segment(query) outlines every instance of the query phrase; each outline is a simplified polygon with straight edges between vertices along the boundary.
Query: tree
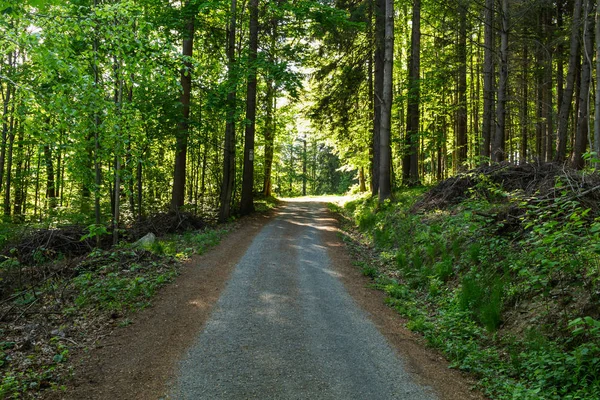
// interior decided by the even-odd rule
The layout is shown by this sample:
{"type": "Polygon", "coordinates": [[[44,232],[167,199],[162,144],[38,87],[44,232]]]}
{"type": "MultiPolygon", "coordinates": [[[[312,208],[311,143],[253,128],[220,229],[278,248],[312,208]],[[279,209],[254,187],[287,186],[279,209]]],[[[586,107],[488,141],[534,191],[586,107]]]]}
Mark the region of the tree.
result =
{"type": "Polygon", "coordinates": [[[492,160],[499,163],[505,159],[506,115],[507,90],[508,82],[508,60],[509,10],[508,0],[501,0],[501,27],[502,25],[500,36],[501,43],[500,50],[500,65],[497,103],[496,128],[491,152],[492,160]]]}
{"type": "Polygon", "coordinates": [[[412,24],[409,65],[407,112],[407,122],[405,142],[406,151],[403,162],[403,182],[410,186],[419,184],[419,173],[418,169],[419,155],[419,135],[420,113],[420,54],[421,34],[420,21],[421,5],[420,0],[413,0],[412,17],[412,24]]]}
{"type": "Polygon", "coordinates": [[[483,77],[483,94],[484,98],[483,111],[482,140],[481,154],[482,158],[481,162],[486,164],[489,160],[491,155],[491,138],[494,97],[493,93],[494,71],[493,53],[494,45],[493,24],[494,18],[494,0],[485,0],[484,37],[484,54],[483,77]]]}
{"type": "Polygon", "coordinates": [[[587,146],[589,126],[589,105],[592,64],[593,38],[593,5],[591,0],[585,0],[585,8],[583,22],[583,64],[581,69],[581,73],[579,89],[579,106],[578,121],[571,163],[573,168],[582,169],[585,164],[583,156],[587,146]]]}
{"type": "MultiPolygon", "coordinates": [[[[390,146],[391,126],[391,113],[393,97],[392,89],[393,85],[393,69],[394,47],[394,5],[393,0],[386,0],[385,19],[385,34],[383,84],[383,93],[381,105],[380,149],[379,198],[380,203],[390,198],[392,194],[391,169],[391,150],[390,146]]],[[[419,0],[414,1],[419,3],[419,0]]]]}
{"type": "Polygon", "coordinates": [[[456,143],[457,149],[457,163],[459,168],[463,168],[463,165],[467,162],[468,150],[467,125],[467,24],[468,2],[464,0],[459,0],[458,9],[458,22],[459,26],[457,48],[458,70],[458,94],[457,123],[456,143]]]}
{"type": "Polygon", "coordinates": [[[386,0],[372,0],[375,4],[375,24],[373,46],[375,48],[374,55],[374,91],[372,95],[373,119],[371,167],[371,175],[372,173],[371,185],[372,195],[375,196],[379,194],[380,176],[380,148],[381,132],[380,134],[381,124],[381,111],[383,94],[384,70],[385,31],[386,21],[386,0]]]}
{"type": "Polygon", "coordinates": [[[224,146],[223,169],[223,175],[221,187],[220,202],[219,221],[224,222],[231,216],[231,202],[235,180],[235,119],[236,97],[236,63],[235,54],[236,32],[237,5],[235,0],[231,0],[230,17],[228,32],[227,52],[228,64],[228,84],[227,107],[227,115],[224,146]]]}
{"type": "Polygon", "coordinates": [[[555,161],[560,162],[564,162],[566,158],[568,121],[572,108],[572,102],[574,90],[575,79],[577,70],[579,46],[579,34],[581,19],[582,0],[574,0],[573,17],[571,31],[568,70],[566,81],[566,85],[560,107],[558,118],[557,145],[555,161]]]}
{"type": "Polygon", "coordinates": [[[182,91],[180,99],[181,105],[181,120],[178,125],[176,140],[176,151],[175,164],[173,176],[173,184],[171,206],[171,210],[177,210],[183,206],[185,198],[186,165],[189,128],[190,108],[192,92],[192,68],[193,48],[195,29],[195,11],[191,0],[187,0],[182,9],[182,12],[185,23],[183,33],[183,46],[182,50],[183,62],[183,67],[181,71],[181,81],[182,91]]]}
{"type": "Polygon", "coordinates": [[[248,66],[249,70],[248,75],[246,102],[246,122],[244,152],[244,163],[242,189],[240,211],[243,216],[254,211],[253,199],[254,181],[254,149],[256,118],[257,76],[256,67],[256,63],[258,44],[258,0],[251,0],[249,5],[250,15],[250,27],[249,31],[250,39],[249,43],[248,66]]]}
{"type": "MultiPolygon", "coordinates": [[[[595,67],[596,86],[595,91],[595,100],[594,107],[595,111],[594,124],[594,142],[593,149],[596,154],[596,158],[600,157],[600,8],[596,4],[595,25],[595,40],[596,44],[595,53],[596,58],[595,67]]],[[[596,164],[596,168],[598,168],[598,164],[596,164]]]]}

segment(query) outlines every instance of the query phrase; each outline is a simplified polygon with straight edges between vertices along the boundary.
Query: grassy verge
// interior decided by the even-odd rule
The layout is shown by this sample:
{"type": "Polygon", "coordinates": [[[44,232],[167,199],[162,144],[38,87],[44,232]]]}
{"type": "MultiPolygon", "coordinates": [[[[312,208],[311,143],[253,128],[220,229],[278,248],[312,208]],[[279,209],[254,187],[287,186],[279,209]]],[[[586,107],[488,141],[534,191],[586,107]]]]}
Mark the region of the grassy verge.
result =
{"type": "Polygon", "coordinates": [[[159,288],[171,281],[177,276],[182,261],[195,254],[201,254],[215,245],[232,229],[231,224],[180,235],[172,235],[161,238],[142,248],[129,244],[116,247],[109,250],[95,250],[85,256],[73,259],[61,259],[33,266],[20,265],[16,260],[10,259],[0,264],[0,283],[3,289],[12,288],[10,294],[5,294],[0,304],[0,398],[41,398],[48,389],[59,390],[71,374],[70,355],[73,351],[90,347],[100,338],[112,329],[132,323],[135,312],[148,306],[159,288]]]}
{"type": "Polygon", "coordinates": [[[429,344],[441,350],[455,367],[475,375],[488,396],[498,399],[584,399],[600,398],[600,288],[600,221],[571,197],[565,195],[548,205],[540,206],[515,193],[507,193],[495,186],[485,191],[485,197],[473,192],[469,198],[445,209],[415,210],[414,205],[421,197],[425,189],[404,190],[397,193],[395,201],[379,204],[372,199],[364,198],[347,203],[343,208],[331,206],[347,219],[351,245],[360,248],[356,253],[364,274],[372,277],[376,286],[387,293],[387,303],[408,319],[407,327],[423,334],[429,344]]]}

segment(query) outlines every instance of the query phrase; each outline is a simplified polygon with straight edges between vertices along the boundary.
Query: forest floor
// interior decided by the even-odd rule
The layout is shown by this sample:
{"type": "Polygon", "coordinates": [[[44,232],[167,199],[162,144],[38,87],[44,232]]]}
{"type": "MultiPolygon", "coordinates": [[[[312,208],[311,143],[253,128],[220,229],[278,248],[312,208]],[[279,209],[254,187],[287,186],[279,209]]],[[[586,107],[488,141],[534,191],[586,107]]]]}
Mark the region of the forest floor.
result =
{"type": "MultiPolygon", "coordinates": [[[[288,218],[290,203],[286,203],[271,216],[259,215],[249,218],[212,250],[187,262],[174,282],[160,291],[152,306],[136,314],[133,324],[115,330],[108,336],[100,340],[95,347],[74,357],[75,361],[74,378],[67,386],[66,392],[54,392],[54,398],[89,399],[160,399],[168,390],[167,385],[177,372],[178,364],[187,349],[195,343],[222,292],[227,286],[232,273],[256,237],[268,224],[288,218]]],[[[345,246],[338,233],[337,221],[326,212],[324,204],[308,203],[294,203],[304,214],[313,216],[295,225],[297,230],[286,234],[307,236],[300,225],[317,226],[333,270],[345,289],[404,361],[405,367],[416,381],[433,389],[440,399],[477,399],[482,397],[469,388],[474,384],[466,376],[455,370],[448,369],[448,364],[436,351],[426,348],[418,335],[403,328],[404,320],[393,310],[384,304],[384,293],[369,287],[370,282],[353,263],[345,246]]],[[[297,247],[301,237],[289,245],[297,247]]]]}

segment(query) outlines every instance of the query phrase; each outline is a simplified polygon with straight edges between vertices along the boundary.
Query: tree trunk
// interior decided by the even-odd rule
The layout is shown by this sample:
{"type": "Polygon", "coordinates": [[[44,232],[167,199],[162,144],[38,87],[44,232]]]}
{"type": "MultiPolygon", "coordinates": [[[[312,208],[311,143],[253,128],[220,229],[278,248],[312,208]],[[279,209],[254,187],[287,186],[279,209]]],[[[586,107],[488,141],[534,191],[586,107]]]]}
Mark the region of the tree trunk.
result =
{"type": "Polygon", "coordinates": [[[182,110],[182,117],[177,130],[176,143],[176,151],[171,206],[171,210],[177,210],[184,205],[185,197],[186,165],[188,136],[189,136],[189,124],[192,81],[192,64],[191,59],[193,55],[193,42],[195,31],[195,7],[191,7],[191,2],[188,0],[183,7],[183,12],[186,22],[183,35],[183,42],[182,53],[184,57],[184,65],[181,72],[181,79],[182,93],[180,99],[182,110]]]}
{"type": "Polygon", "coordinates": [[[456,142],[457,140],[457,163],[458,169],[463,169],[467,161],[468,151],[467,122],[467,29],[468,2],[464,0],[459,1],[459,10],[458,15],[459,21],[459,36],[457,46],[458,68],[458,98],[456,142]]]}
{"type": "Polygon", "coordinates": [[[525,40],[523,50],[523,70],[521,78],[522,99],[521,110],[521,137],[519,154],[520,158],[519,163],[524,165],[527,161],[528,141],[528,86],[529,59],[528,61],[528,45],[525,40]]]}
{"type": "Polygon", "coordinates": [[[568,123],[569,116],[572,109],[572,104],[574,89],[574,85],[576,74],[579,40],[579,31],[581,20],[581,16],[582,0],[574,0],[573,20],[571,29],[570,48],[568,70],[566,81],[566,87],[563,93],[563,98],[560,107],[558,119],[557,144],[555,159],[558,162],[564,162],[566,158],[568,123]]]}
{"type": "MultiPolygon", "coordinates": [[[[596,46],[595,50],[596,54],[595,70],[596,80],[595,105],[594,130],[594,150],[596,159],[600,158],[600,7],[596,4],[595,25],[595,36],[596,46]]],[[[595,167],[598,169],[600,164],[596,163],[595,167]]]]}
{"type": "Polygon", "coordinates": [[[307,195],[307,144],[306,137],[304,137],[303,142],[303,162],[302,169],[303,167],[302,184],[302,195],[305,196],[307,195]]]}
{"type": "Polygon", "coordinates": [[[494,38],[493,32],[494,10],[494,0],[485,0],[485,7],[484,45],[484,58],[483,75],[484,83],[483,87],[484,97],[483,115],[482,136],[482,146],[481,150],[482,162],[484,164],[488,162],[490,158],[492,124],[494,101],[494,64],[493,60],[494,38]]]}
{"type": "Polygon", "coordinates": [[[13,215],[22,222],[23,211],[23,207],[25,199],[25,195],[27,190],[25,178],[26,175],[25,170],[26,163],[23,149],[24,133],[24,128],[22,123],[20,123],[18,129],[15,176],[15,193],[14,200],[13,215]]]}
{"type": "Polygon", "coordinates": [[[419,151],[420,97],[420,0],[413,0],[412,22],[411,43],[411,52],[409,60],[408,92],[407,115],[407,125],[405,141],[407,150],[403,160],[403,183],[409,186],[417,185],[419,182],[419,173],[418,169],[419,151]]]}
{"type": "Polygon", "coordinates": [[[265,144],[264,157],[264,170],[263,193],[264,196],[268,197],[272,195],[272,168],[274,152],[274,138],[275,134],[274,111],[274,100],[275,96],[273,84],[274,85],[273,79],[269,78],[267,82],[266,95],[266,109],[264,135],[265,144]]]}
{"type": "Polygon", "coordinates": [[[545,141],[544,160],[547,162],[551,161],[553,156],[554,132],[554,109],[553,105],[554,101],[553,87],[553,49],[552,44],[555,35],[553,26],[552,13],[547,8],[544,13],[545,15],[546,41],[549,45],[545,53],[546,57],[544,68],[545,75],[544,79],[545,87],[545,105],[546,109],[545,113],[546,123],[545,141]]]}
{"type": "Polygon", "coordinates": [[[588,142],[589,120],[589,106],[592,62],[593,38],[593,18],[592,13],[593,7],[592,0],[585,0],[585,10],[583,22],[583,62],[581,70],[581,81],[579,91],[579,104],[578,123],[572,157],[571,161],[573,168],[582,169],[586,165],[583,156],[586,150],[588,142]]]}
{"type": "Polygon", "coordinates": [[[508,79],[508,47],[509,11],[508,0],[501,0],[502,7],[501,14],[502,25],[500,37],[501,41],[500,54],[500,67],[496,115],[497,120],[494,138],[492,145],[492,161],[497,162],[505,161],[506,155],[505,147],[506,139],[506,110],[508,79]]]}
{"type": "Polygon", "coordinates": [[[248,67],[249,69],[247,86],[246,119],[244,150],[244,159],[242,189],[241,198],[240,211],[243,216],[254,212],[253,196],[254,184],[254,151],[256,120],[257,75],[257,68],[256,63],[258,44],[258,9],[259,7],[258,0],[251,0],[249,6],[250,15],[248,67]]]}
{"type": "MultiPolygon", "coordinates": [[[[93,158],[95,174],[94,201],[94,207],[95,225],[101,225],[100,191],[102,180],[100,149],[100,111],[96,109],[94,111],[94,149],[93,158]]],[[[93,54],[94,54],[93,67],[94,80],[96,88],[100,88],[100,75],[98,59],[99,43],[98,35],[99,27],[97,23],[94,29],[93,54]]],[[[84,182],[83,199],[83,204],[87,204],[86,193],[89,199],[89,189],[84,182]]],[[[101,238],[98,234],[96,237],[96,246],[100,247],[101,238]]],[[[98,0],[94,0],[94,8],[96,8],[98,4],[98,0]]]]}
{"type": "Polygon", "coordinates": [[[225,222],[231,216],[231,201],[235,180],[235,123],[236,91],[235,50],[236,28],[236,0],[231,0],[230,21],[228,36],[227,54],[228,60],[228,76],[229,92],[227,98],[227,116],[224,148],[223,171],[223,180],[221,188],[220,201],[219,222],[225,222]]]}
{"type": "MultiPolygon", "coordinates": [[[[4,180],[4,176],[6,155],[6,149],[8,137],[9,122],[10,118],[9,114],[12,94],[11,85],[6,85],[6,93],[3,92],[3,102],[2,125],[2,133],[0,153],[0,189],[1,191],[4,180]]],[[[13,62],[13,53],[8,53],[8,62],[10,68],[13,62]]],[[[0,87],[4,88],[2,84],[0,87]]]]}
{"type": "Polygon", "coordinates": [[[380,162],[381,156],[380,152],[381,124],[381,113],[383,93],[384,75],[384,58],[386,13],[386,0],[375,0],[375,16],[374,43],[375,47],[374,60],[374,78],[373,111],[374,115],[373,124],[372,149],[373,156],[372,169],[372,195],[375,196],[379,194],[380,176],[380,162]]]}
{"type": "Polygon", "coordinates": [[[52,156],[52,151],[50,145],[46,144],[43,149],[44,151],[44,159],[46,170],[46,190],[47,206],[50,208],[55,208],[56,206],[55,180],[54,173],[54,166],[52,156]]]}
{"type": "Polygon", "coordinates": [[[4,200],[4,216],[11,216],[11,190],[12,174],[13,154],[13,150],[15,137],[14,124],[15,124],[14,109],[15,107],[13,102],[11,113],[9,127],[9,134],[7,154],[7,163],[5,177],[5,184],[4,189],[5,193],[4,200]]]}
{"type": "MultiPolygon", "coordinates": [[[[383,95],[381,105],[380,149],[379,201],[382,202],[391,197],[392,193],[391,176],[390,165],[391,167],[391,149],[390,145],[391,127],[391,117],[393,77],[394,23],[394,4],[393,0],[386,0],[385,23],[384,70],[383,77],[383,95]]],[[[414,0],[417,4],[421,0],[414,0]]]]}
{"type": "Polygon", "coordinates": [[[121,76],[121,63],[115,60],[115,82],[116,86],[115,91],[115,101],[117,118],[119,129],[115,132],[117,139],[117,145],[115,149],[115,164],[114,179],[115,183],[114,196],[113,233],[113,245],[117,245],[119,238],[120,209],[121,183],[121,138],[122,134],[120,127],[124,125],[125,121],[122,120],[123,88],[123,80],[121,76]]]}

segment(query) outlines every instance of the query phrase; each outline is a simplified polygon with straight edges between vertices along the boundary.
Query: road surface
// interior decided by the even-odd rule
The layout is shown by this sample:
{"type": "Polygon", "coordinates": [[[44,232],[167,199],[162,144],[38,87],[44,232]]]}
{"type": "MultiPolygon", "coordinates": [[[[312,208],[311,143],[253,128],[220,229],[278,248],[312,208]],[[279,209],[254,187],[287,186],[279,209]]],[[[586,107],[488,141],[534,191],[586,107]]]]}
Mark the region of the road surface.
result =
{"type": "Polygon", "coordinates": [[[312,202],[287,202],[278,215],[259,232],[237,264],[227,284],[202,330],[179,364],[176,377],[170,389],[169,399],[403,399],[417,400],[437,398],[431,388],[418,384],[406,370],[404,362],[346,290],[329,256],[324,232],[334,228],[323,203],[312,202]]]}

